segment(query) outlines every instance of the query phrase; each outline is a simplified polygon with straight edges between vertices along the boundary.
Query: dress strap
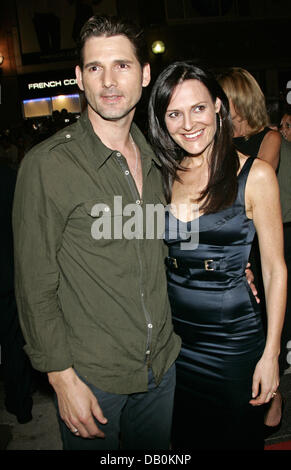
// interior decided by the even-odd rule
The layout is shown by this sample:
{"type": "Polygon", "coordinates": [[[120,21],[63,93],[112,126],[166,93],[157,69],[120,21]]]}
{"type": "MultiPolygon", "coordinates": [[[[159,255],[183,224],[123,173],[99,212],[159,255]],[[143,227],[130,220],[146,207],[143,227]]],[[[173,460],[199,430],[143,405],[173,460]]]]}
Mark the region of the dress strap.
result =
{"type": "Polygon", "coordinates": [[[238,191],[236,200],[236,204],[241,204],[239,205],[245,206],[245,188],[248,176],[253,163],[255,159],[255,158],[251,157],[247,158],[238,176],[238,191]]]}

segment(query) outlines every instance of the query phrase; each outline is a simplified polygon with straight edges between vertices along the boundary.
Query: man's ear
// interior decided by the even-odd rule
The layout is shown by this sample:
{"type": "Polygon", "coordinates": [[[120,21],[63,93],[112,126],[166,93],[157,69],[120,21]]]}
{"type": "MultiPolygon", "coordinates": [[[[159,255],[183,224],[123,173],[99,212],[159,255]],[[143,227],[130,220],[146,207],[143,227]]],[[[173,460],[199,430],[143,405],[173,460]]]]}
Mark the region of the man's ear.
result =
{"type": "Polygon", "coordinates": [[[151,74],[150,65],[151,64],[147,63],[143,66],[143,72],[142,70],[143,75],[142,80],[142,86],[145,87],[149,85],[151,78],[151,74]]]}
{"type": "Polygon", "coordinates": [[[84,88],[82,80],[82,71],[79,65],[78,64],[75,68],[75,73],[77,81],[78,87],[79,85],[80,90],[84,91],[84,88]]]}

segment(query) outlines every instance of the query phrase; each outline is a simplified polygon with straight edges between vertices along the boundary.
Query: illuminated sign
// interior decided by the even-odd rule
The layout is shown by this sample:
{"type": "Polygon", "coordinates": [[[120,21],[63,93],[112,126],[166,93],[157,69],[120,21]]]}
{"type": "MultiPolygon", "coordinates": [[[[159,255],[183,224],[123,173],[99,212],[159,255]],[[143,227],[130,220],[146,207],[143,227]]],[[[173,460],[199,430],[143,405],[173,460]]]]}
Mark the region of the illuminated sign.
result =
{"type": "Polygon", "coordinates": [[[24,75],[20,75],[18,78],[20,94],[22,100],[38,98],[59,95],[66,95],[70,93],[80,92],[78,86],[76,77],[73,69],[66,69],[68,70],[49,71],[24,75]]]}
{"type": "Polygon", "coordinates": [[[45,82],[28,83],[28,89],[39,89],[52,88],[62,86],[72,86],[77,84],[77,82],[76,78],[72,78],[70,79],[57,80],[53,80],[46,82],[45,82]]]}

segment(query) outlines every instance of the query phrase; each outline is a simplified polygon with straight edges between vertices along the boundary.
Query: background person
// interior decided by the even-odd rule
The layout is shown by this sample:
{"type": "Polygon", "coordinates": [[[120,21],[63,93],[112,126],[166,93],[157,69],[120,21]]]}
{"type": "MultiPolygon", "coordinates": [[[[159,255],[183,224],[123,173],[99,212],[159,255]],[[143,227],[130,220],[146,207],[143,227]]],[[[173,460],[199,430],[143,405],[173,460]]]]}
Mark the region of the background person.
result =
{"type": "Polygon", "coordinates": [[[248,156],[261,158],[271,164],[275,171],[278,165],[281,140],[279,132],[269,127],[269,117],[267,111],[265,97],[259,85],[255,79],[247,70],[237,67],[229,69],[219,76],[218,80],[228,98],[233,126],[234,136],[234,143],[238,151],[248,156]]]}
{"type": "MultiPolygon", "coordinates": [[[[291,308],[290,303],[291,281],[290,277],[291,269],[291,164],[291,107],[287,106],[283,114],[279,127],[281,134],[283,138],[281,142],[279,164],[277,174],[280,193],[280,197],[282,213],[284,240],[284,255],[287,268],[287,300],[285,316],[281,339],[281,350],[279,360],[280,375],[284,374],[284,372],[290,365],[287,361],[288,350],[287,345],[291,338],[291,308]]],[[[266,416],[266,423],[268,424],[265,428],[265,432],[266,436],[270,435],[277,431],[280,427],[282,419],[283,407],[283,397],[279,390],[277,394],[272,401],[270,408],[266,416]]]]}
{"type": "Polygon", "coordinates": [[[281,120],[280,125],[280,132],[283,138],[284,139],[289,142],[291,142],[291,106],[286,107],[286,108],[281,120]]]}
{"type": "Polygon", "coordinates": [[[14,284],[14,259],[13,255],[12,216],[12,210],[13,198],[16,180],[16,172],[10,165],[8,161],[0,159],[0,216],[1,224],[0,261],[0,284],[1,288],[0,303],[1,310],[0,321],[0,326],[1,362],[3,374],[5,397],[5,407],[7,411],[15,415],[19,423],[23,424],[32,420],[32,409],[33,403],[32,399],[33,375],[33,371],[29,359],[23,349],[24,344],[24,340],[19,321],[15,297],[14,284]]]}

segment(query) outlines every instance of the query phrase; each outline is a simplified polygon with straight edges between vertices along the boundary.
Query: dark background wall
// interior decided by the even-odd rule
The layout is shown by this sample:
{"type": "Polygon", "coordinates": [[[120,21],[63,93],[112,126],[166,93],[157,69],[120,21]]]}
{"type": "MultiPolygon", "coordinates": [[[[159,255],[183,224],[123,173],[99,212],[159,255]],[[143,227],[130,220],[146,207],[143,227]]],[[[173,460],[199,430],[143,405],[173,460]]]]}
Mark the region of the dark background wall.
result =
{"type": "MultiPolygon", "coordinates": [[[[146,32],[153,75],[153,80],[166,63],[185,58],[190,58],[217,71],[229,66],[242,66],[254,74],[269,99],[285,99],[287,82],[291,79],[290,37],[291,15],[291,0],[148,0],[144,1],[128,0],[89,0],[85,1],[69,0],[59,0],[62,7],[60,18],[61,24],[69,25],[69,15],[76,15],[76,9],[83,14],[82,20],[92,13],[112,13],[133,18],[142,24],[146,32]],[[152,42],[158,39],[163,40],[166,46],[166,52],[161,56],[155,56],[151,51],[152,42]]],[[[44,6],[51,5],[52,12],[55,4],[51,2],[14,0],[9,2],[2,2],[0,21],[0,51],[5,57],[4,62],[0,68],[1,92],[0,117],[0,130],[13,125],[22,118],[21,101],[19,92],[21,79],[25,74],[30,74],[63,69],[72,70],[74,65],[73,44],[67,42],[57,50],[45,51],[41,50],[28,53],[29,45],[22,40],[26,32],[28,38],[33,35],[31,30],[25,31],[27,18],[19,13],[24,4],[27,11],[33,11],[34,5],[44,6]]]]}

